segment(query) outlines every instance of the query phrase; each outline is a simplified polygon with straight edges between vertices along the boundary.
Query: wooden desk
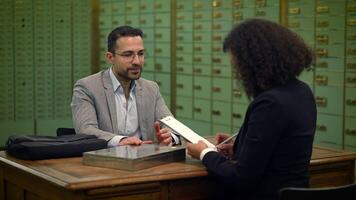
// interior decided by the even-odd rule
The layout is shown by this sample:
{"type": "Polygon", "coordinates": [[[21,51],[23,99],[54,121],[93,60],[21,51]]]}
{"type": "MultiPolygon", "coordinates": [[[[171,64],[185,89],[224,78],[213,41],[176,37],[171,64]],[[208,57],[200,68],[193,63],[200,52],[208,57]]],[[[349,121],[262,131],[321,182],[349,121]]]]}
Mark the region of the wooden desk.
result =
{"type": "MultiPolygon", "coordinates": [[[[54,159],[38,161],[29,161],[19,160],[9,156],[4,151],[0,151],[0,199],[22,200],[55,199],[61,200],[78,199],[99,199],[103,200],[126,199],[195,199],[199,197],[206,198],[213,190],[213,183],[207,179],[207,172],[200,161],[187,159],[185,162],[172,163],[134,172],[87,166],[81,165],[82,158],[76,158],[54,159]]],[[[348,184],[354,182],[354,170],[355,166],[356,152],[345,152],[319,147],[314,147],[310,170],[311,174],[311,185],[315,187],[334,186],[348,184]]]]}

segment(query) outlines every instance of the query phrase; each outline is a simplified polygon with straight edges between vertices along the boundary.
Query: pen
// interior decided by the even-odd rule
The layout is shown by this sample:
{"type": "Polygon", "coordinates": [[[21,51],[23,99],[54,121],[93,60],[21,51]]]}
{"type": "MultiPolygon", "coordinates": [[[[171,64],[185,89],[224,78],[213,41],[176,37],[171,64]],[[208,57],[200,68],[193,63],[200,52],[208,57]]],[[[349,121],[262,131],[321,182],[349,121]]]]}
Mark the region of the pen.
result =
{"type": "Polygon", "coordinates": [[[236,132],[236,133],[226,139],[220,143],[215,146],[218,147],[220,145],[224,144],[228,142],[232,139],[238,135],[239,131],[236,132]]]}

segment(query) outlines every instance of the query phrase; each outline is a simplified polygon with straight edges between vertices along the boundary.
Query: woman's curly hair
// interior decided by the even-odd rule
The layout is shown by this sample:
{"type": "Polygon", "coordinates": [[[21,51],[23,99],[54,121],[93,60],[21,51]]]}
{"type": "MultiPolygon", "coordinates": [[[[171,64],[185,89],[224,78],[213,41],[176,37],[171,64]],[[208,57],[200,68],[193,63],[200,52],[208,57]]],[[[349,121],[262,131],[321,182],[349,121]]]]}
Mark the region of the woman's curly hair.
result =
{"type": "Polygon", "coordinates": [[[259,93],[280,85],[284,84],[289,80],[296,77],[305,69],[310,69],[313,57],[312,52],[304,42],[297,34],[286,28],[276,23],[260,19],[251,19],[239,24],[231,30],[224,40],[223,47],[224,52],[230,52],[232,56],[233,67],[237,77],[241,79],[244,88],[248,97],[254,97],[259,93]]]}

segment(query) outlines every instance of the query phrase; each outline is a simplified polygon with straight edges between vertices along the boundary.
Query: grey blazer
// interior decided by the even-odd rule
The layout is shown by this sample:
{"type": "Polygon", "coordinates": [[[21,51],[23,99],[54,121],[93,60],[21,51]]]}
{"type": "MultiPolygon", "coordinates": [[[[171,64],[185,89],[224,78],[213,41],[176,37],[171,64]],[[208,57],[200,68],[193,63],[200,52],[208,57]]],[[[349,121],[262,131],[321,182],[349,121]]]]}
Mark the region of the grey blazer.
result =
{"type": "MultiPolygon", "coordinates": [[[[99,138],[109,140],[116,135],[118,135],[118,127],[114,92],[108,69],[78,80],[74,86],[71,105],[74,125],[77,134],[79,133],[95,135],[99,138]]],[[[139,125],[142,136],[142,140],[156,140],[154,128],[154,123],[155,121],[167,116],[172,115],[165,103],[159,91],[159,86],[154,82],[141,78],[136,81],[136,98],[138,113],[139,125]]]]}

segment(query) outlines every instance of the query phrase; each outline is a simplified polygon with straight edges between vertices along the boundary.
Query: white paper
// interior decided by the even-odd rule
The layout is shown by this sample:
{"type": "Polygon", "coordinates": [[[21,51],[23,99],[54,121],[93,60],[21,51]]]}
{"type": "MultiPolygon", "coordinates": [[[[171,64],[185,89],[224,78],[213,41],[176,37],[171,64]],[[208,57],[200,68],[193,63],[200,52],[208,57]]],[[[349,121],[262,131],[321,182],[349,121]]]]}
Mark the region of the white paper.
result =
{"type": "Polygon", "coordinates": [[[171,116],[169,116],[160,120],[160,122],[170,128],[174,132],[180,135],[185,139],[192,143],[198,143],[199,140],[201,140],[205,142],[208,146],[208,147],[215,148],[215,145],[214,145],[207,140],[196,133],[188,127],[171,116]]]}

